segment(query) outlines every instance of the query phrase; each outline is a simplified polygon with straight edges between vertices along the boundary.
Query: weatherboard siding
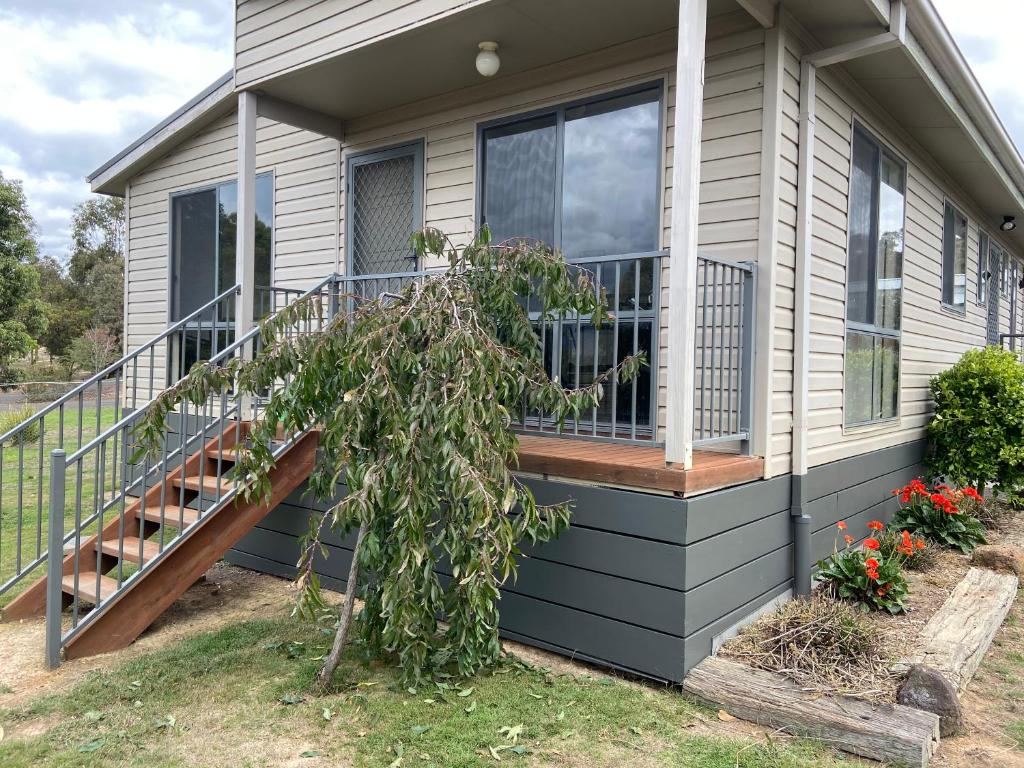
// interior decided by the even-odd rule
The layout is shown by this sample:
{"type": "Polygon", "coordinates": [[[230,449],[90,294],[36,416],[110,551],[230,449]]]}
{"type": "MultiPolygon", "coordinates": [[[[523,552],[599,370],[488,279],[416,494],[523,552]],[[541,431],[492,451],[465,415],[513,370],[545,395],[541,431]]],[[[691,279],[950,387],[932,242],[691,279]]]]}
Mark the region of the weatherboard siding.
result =
{"type": "MultiPolygon", "coordinates": [[[[921,439],[931,412],[929,378],[954,364],[966,350],[985,345],[986,308],[977,304],[978,256],[978,222],[984,218],[976,204],[938,167],[933,158],[908,139],[895,122],[840,71],[832,68],[818,72],[814,191],[812,211],[812,253],[808,438],[809,463],[813,466],[921,439]],[[907,178],[899,419],[887,423],[857,428],[844,428],[843,413],[848,199],[853,121],[859,121],[907,163],[907,178]],[[941,307],[943,204],[948,198],[968,217],[967,304],[963,315],[941,307]]],[[[786,120],[782,126],[788,142],[783,154],[783,178],[795,175],[796,130],[800,45],[792,31],[786,39],[786,120]]],[[[781,415],[792,386],[785,368],[790,356],[778,355],[776,402],[781,415]]],[[[787,338],[791,310],[776,317],[777,343],[787,338]]],[[[1009,329],[1009,295],[1001,298],[1000,327],[1004,333],[1009,329]]],[[[777,417],[775,445],[787,445],[784,416],[777,417]]],[[[779,304],[790,301],[791,291],[780,279],[779,304]]],[[[787,223],[780,253],[790,254],[790,228],[787,223]]],[[[782,207],[795,224],[795,208],[782,207]]],[[[988,231],[995,241],[1006,247],[996,231],[988,231]]],[[[773,466],[773,472],[789,469],[780,463],[773,466]]]]}
{"type": "MultiPolygon", "coordinates": [[[[237,178],[237,122],[234,114],[221,119],[176,148],[131,180],[127,271],[126,344],[130,352],[166,328],[169,321],[168,299],[170,240],[169,234],[171,195],[237,178]]],[[[338,152],[336,141],[260,118],[257,125],[257,173],[273,172],[275,201],[273,258],[275,284],[304,288],[334,271],[337,258],[338,226],[337,214],[338,152]]],[[[154,353],[153,378],[157,384],[164,382],[166,353],[162,345],[154,353]]],[[[148,382],[149,362],[147,355],[139,369],[139,382],[148,382]]]]}

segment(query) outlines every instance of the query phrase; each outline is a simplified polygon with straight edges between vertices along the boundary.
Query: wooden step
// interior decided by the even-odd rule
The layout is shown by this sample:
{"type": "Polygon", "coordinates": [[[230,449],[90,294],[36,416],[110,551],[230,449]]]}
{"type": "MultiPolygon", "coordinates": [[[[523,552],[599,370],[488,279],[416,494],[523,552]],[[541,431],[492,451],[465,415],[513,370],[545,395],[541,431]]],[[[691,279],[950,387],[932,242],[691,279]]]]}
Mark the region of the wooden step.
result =
{"type": "MultiPolygon", "coordinates": [[[[138,537],[132,536],[125,536],[123,540],[123,547],[117,539],[103,541],[101,549],[106,554],[119,559],[122,552],[125,560],[136,564],[140,563],[139,551],[140,541],[138,537]]],[[[144,540],[142,540],[143,561],[150,561],[160,553],[159,541],[144,540]]],[[[174,521],[178,521],[175,516],[174,521]]]]}
{"type": "Polygon", "coordinates": [[[198,519],[198,511],[189,507],[185,507],[183,511],[179,506],[166,506],[162,514],[159,502],[146,507],[144,514],[145,521],[177,527],[181,521],[187,526],[195,523],[198,519]]]}
{"type": "MultiPolygon", "coordinates": [[[[78,578],[78,599],[97,605],[99,601],[96,594],[96,586],[97,574],[93,571],[81,571],[78,578]]],[[[117,579],[101,575],[99,579],[100,587],[100,598],[106,600],[117,592],[117,579]]],[[[62,582],[63,592],[71,595],[75,595],[75,578],[74,574],[63,575],[62,582]]]]}
{"type": "Polygon", "coordinates": [[[172,482],[173,486],[179,488],[183,487],[188,490],[199,491],[202,489],[205,494],[219,495],[230,491],[233,487],[233,483],[227,479],[222,477],[218,479],[210,473],[201,477],[197,475],[185,477],[184,479],[177,477],[172,482]]]}
{"type": "Polygon", "coordinates": [[[240,451],[235,448],[230,448],[220,449],[217,447],[209,447],[204,450],[207,457],[215,461],[219,459],[224,462],[237,463],[240,451]]]}

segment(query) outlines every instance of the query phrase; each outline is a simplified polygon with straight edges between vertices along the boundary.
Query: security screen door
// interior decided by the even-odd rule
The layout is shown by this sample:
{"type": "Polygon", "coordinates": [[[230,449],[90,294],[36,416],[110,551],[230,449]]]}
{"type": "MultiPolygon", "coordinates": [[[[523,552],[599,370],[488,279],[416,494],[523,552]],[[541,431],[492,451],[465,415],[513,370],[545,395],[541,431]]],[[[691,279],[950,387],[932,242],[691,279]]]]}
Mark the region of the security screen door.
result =
{"type": "Polygon", "coordinates": [[[350,275],[376,275],[412,271],[416,269],[416,258],[410,244],[411,235],[422,227],[423,173],[423,144],[417,143],[349,157],[347,171],[348,217],[347,252],[350,256],[348,264],[350,275]]]}

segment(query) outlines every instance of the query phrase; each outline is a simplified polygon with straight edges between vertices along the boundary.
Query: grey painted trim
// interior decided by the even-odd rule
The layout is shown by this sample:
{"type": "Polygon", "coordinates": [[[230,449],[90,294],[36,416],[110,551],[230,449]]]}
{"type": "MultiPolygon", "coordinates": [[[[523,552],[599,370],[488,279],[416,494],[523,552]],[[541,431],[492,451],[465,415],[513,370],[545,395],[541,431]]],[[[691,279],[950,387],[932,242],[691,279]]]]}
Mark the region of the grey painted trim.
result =
{"type": "Polygon", "coordinates": [[[148,143],[166,129],[172,128],[172,136],[211,109],[229,100],[233,93],[233,70],[229,70],[206,88],[140,137],[86,176],[86,181],[92,185],[93,191],[135,162],[142,159],[141,155],[135,158],[129,157],[141,149],[150,152],[159,148],[170,135],[146,148],[148,143]],[[217,96],[207,109],[190,116],[189,114],[213,96],[217,96]],[[97,181],[102,176],[108,177],[97,181]]]}
{"type": "Polygon", "coordinates": [[[257,115],[271,120],[315,133],[323,136],[341,141],[343,137],[342,121],[332,116],[267,95],[257,93],[257,115]]]}

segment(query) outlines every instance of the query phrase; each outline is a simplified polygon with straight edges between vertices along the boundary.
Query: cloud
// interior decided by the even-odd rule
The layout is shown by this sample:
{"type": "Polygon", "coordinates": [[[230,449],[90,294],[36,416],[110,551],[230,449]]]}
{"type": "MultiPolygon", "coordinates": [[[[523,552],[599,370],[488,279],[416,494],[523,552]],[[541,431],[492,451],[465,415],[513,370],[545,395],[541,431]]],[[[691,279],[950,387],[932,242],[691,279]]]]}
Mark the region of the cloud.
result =
{"type": "Polygon", "coordinates": [[[188,0],[172,3],[144,3],[137,0],[108,0],[101,4],[67,0],[5,0],[0,15],[0,122],[0,170],[8,177],[23,179],[32,214],[38,223],[43,251],[63,258],[68,253],[69,219],[74,205],[90,196],[84,176],[170,113],[231,67],[233,6],[220,0],[188,0]]]}
{"type": "Polygon", "coordinates": [[[1005,127],[1019,149],[1024,147],[1024,93],[1019,86],[1016,75],[1024,70],[1024,48],[1021,44],[1020,30],[1024,28],[1024,4],[1017,0],[932,0],[989,98],[1005,127]]]}

